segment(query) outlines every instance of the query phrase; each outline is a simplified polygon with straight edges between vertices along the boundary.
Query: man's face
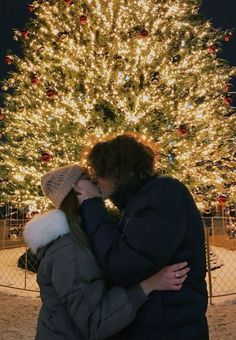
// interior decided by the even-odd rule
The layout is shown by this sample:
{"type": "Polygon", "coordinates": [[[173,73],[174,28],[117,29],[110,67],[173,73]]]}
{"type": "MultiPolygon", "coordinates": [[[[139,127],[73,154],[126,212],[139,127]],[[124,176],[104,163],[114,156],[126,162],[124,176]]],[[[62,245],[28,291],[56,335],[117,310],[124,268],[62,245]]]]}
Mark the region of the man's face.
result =
{"type": "Polygon", "coordinates": [[[116,189],[115,181],[113,179],[104,177],[97,177],[97,185],[100,191],[101,195],[102,198],[104,199],[108,198],[113,194],[116,189]]]}

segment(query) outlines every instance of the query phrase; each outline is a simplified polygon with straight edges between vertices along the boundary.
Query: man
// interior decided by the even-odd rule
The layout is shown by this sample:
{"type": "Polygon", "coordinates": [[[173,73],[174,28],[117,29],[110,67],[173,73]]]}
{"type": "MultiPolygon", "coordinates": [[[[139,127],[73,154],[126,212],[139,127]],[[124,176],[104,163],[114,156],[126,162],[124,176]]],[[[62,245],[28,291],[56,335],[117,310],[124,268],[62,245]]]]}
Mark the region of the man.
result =
{"type": "Polygon", "coordinates": [[[110,198],[117,207],[124,212],[118,224],[114,222],[112,218],[108,213],[101,198],[99,198],[91,182],[82,179],[78,184],[81,212],[84,223],[84,227],[90,239],[96,256],[108,278],[112,284],[123,286],[131,286],[142,280],[166,265],[182,261],[187,261],[190,268],[189,275],[180,291],[171,291],[156,292],[151,295],[148,302],[140,309],[135,320],[127,329],[117,336],[118,339],[152,340],[169,339],[194,340],[208,340],[208,328],[205,314],[207,306],[207,292],[205,278],[206,271],[205,262],[204,229],[200,215],[192,198],[187,188],[175,178],[157,176],[154,172],[154,154],[152,150],[128,135],[121,135],[109,141],[96,144],[89,154],[88,159],[95,175],[103,199],[110,198]]]}

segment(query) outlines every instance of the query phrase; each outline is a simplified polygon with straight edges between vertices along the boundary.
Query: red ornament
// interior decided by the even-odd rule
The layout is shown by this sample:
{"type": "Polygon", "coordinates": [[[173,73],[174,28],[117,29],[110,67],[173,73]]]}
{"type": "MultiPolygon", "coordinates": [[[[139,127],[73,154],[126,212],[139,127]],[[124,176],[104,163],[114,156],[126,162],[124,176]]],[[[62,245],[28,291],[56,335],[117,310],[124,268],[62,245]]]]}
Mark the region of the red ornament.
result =
{"type": "Polygon", "coordinates": [[[5,120],[6,116],[0,111],[0,121],[1,121],[5,120]]]}
{"type": "Polygon", "coordinates": [[[223,194],[222,194],[218,196],[217,199],[219,203],[222,207],[224,207],[227,200],[227,196],[223,194]]]}
{"type": "Polygon", "coordinates": [[[25,30],[20,32],[22,33],[21,34],[24,39],[28,39],[29,37],[29,31],[25,30]]]}
{"type": "Polygon", "coordinates": [[[229,42],[232,38],[232,32],[227,32],[224,36],[224,40],[225,42],[229,42]]]}
{"type": "Polygon", "coordinates": [[[80,24],[82,25],[86,25],[88,21],[88,20],[87,16],[83,15],[81,15],[80,18],[80,24]]]}
{"type": "Polygon", "coordinates": [[[139,32],[139,36],[142,38],[146,38],[148,35],[148,31],[144,29],[139,32]]]}
{"type": "Polygon", "coordinates": [[[186,136],[188,133],[189,132],[187,127],[185,126],[187,125],[182,125],[182,124],[178,127],[177,132],[179,136],[186,136]]]}
{"type": "Polygon", "coordinates": [[[212,54],[215,54],[217,51],[217,47],[214,45],[209,45],[208,48],[208,52],[212,54]]]}
{"type": "Polygon", "coordinates": [[[54,97],[58,94],[57,93],[55,90],[51,89],[49,89],[49,91],[48,89],[46,93],[47,95],[50,99],[56,98],[54,97]]]}
{"type": "Polygon", "coordinates": [[[0,133],[0,139],[4,138],[3,137],[3,133],[1,131],[0,133]]]}
{"type": "Polygon", "coordinates": [[[231,90],[232,86],[231,84],[225,84],[224,87],[224,92],[229,92],[231,90]]]}
{"type": "Polygon", "coordinates": [[[49,162],[51,160],[52,156],[47,152],[43,152],[41,156],[41,160],[44,162],[49,162]]]}
{"type": "Polygon", "coordinates": [[[6,61],[4,62],[8,65],[12,64],[13,60],[11,56],[7,55],[4,60],[6,61]]]}
{"type": "Polygon", "coordinates": [[[31,4],[29,4],[28,7],[28,11],[32,13],[35,9],[35,7],[31,4]]]}
{"type": "Polygon", "coordinates": [[[67,5],[69,6],[73,5],[73,0],[64,0],[67,5]]]}
{"type": "Polygon", "coordinates": [[[33,76],[31,79],[31,83],[34,85],[38,85],[40,81],[40,80],[37,76],[33,76]]]}
{"type": "Polygon", "coordinates": [[[233,100],[231,96],[225,96],[223,101],[225,105],[231,105],[233,100]]]}

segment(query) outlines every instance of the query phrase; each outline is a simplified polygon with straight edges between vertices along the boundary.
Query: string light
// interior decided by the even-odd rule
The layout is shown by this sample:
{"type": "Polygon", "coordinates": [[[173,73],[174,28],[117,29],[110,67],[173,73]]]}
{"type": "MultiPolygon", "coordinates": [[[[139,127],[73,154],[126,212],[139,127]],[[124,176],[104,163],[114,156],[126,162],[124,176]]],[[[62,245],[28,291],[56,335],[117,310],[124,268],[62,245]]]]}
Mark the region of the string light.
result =
{"type": "Polygon", "coordinates": [[[231,107],[224,102],[225,86],[235,74],[235,69],[230,68],[217,58],[217,43],[222,37],[222,33],[213,29],[209,21],[199,21],[199,8],[195,0],[158,1],[150,0],[119,1],[113,0],[105,3],[101,0],[74,1],[73,6],[67,6],[64,1],[37,1],[33,2],[35,19],[29,26],[29,35],[25,40],[19,32],[14,32],[17,39],[22,39],[26,56],[22,59],[9,55],[7,61],[16,64],[18,70],[3,82],[3,89],[13,89],[13,94],[6,92],[4,111],[6,118],[3,131],[9,139],[8,143],[0,143],[0,149],[4,162],[3,173],[2,200],[9,200],[19,195],[22,203],[45,207],[47,202],[40,192],[40,176],[50,169],[80,160],[84,147],[91,148],[94,143],[110,136],[128,132],[138,132],[138,136],[144,141],[152,144],[157,153],[156,167],[158,171],[172,175],[187,184],[197,200],[215,200],[219,192],[226,193],[230,200],[235,200],[235,186],[229,184],[235,182],[234,136],[235,116],[231,107]],[[38,80],[32,84],[32,77],[38,80]],[[208,46],[213,46],[210,53],[208,46]],[[219,167],[219,160],[224,164],[219,167]]]}

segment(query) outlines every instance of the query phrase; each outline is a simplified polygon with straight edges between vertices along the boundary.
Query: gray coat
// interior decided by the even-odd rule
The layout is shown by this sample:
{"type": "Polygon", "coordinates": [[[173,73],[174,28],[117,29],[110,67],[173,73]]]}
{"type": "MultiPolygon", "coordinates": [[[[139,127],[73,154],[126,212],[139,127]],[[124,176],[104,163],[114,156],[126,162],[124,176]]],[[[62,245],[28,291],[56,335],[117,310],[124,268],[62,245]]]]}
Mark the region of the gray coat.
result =
{"type": "Polygon", "coordinates": [[[147,299],[141,287],[137,286],[127,289],[116,287],[108,289],[96,260],[90,250],[84,248],[75,241],[70,233],[68,224],[65,216],[63,212],[59,210],[53,210],[48,213],[36,216],[25,226],[24,237],[29,247],[38,254],[41,260],[37,277],[37,281],[39,285],[42,304],[38,320],[36,340],[60,340],[105,339],[118,332],[134,320],[137,310],[147,299]]]}

